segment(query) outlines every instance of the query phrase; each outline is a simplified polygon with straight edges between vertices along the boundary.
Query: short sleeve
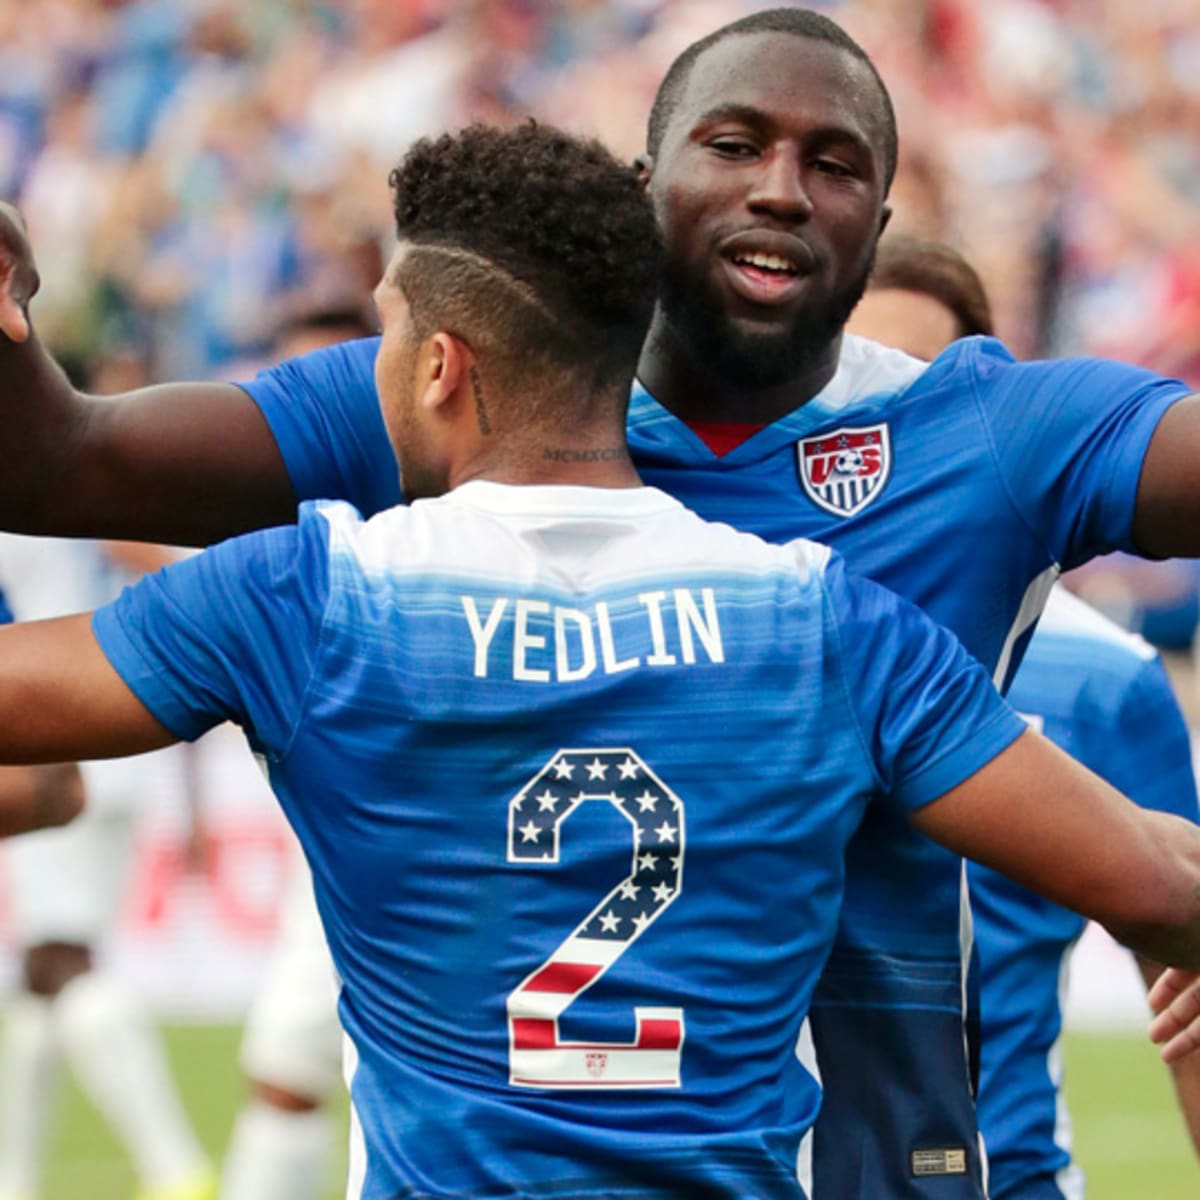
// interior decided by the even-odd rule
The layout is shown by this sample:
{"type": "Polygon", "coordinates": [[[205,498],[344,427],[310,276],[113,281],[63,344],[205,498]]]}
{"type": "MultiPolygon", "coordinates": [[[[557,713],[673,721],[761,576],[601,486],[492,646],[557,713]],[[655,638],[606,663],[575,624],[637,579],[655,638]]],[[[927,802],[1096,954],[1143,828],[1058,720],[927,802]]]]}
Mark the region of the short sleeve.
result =
{"type": "Polygon", "coordinates": [[[347,500],[368,516],[401,502],[398,468],[382,418],[374,382],[374,360],[380,339],[371,337],[334,345],[282,363],[260,373],[253,381],[239,384],[259,406],[275,438],[297,497],[302,500],[331,499],[347,500]]]}
{"type": "Polygon", "coordinates": [[[158,721],[187,741],[227,719],[243,726],[256,748],[274,758],[283,755],[301,716],[304,696],[317,656],[321,624],[328,597],[328,524],[312,506],[304,505],[298,526],[258,532],[230,540],[142,579],[94,615],[93,626],[99,644],[117,672],[158,721]]]}
{"type": "Polygon", "coordinates": [[[1087,358],[1017,364],[998,342],[979,338],[964,345],[964,355],[974,398],[986,427],[1001,478],[1020,515],[1059,563],[1068,568],[1115,549],[1134,550],[1132,531],[1135,502],[1142,464],[1152,435],[1167,408],[1191,391],[1185,384],[1117,361],[1087,358]]]}
{"type": "Polygon", "coordinates": [[[965,652],[954,636],[911,604],[874,583],[848,574],[839,556],[832,555],[824,578],[830,620],[836,628],[845,686],[867,752],[886,796],[908,810],[934,802],[992,760],[1026,729],[1025,723],[1000,697],[983,668],[965,652]]]}
{"type": "Polygon", "coordinates": [[[3,592],[0,592],[0,625],[13,622],[13,616],[3,592]]]}
{"type": "Polygon", "coordinates": [[[1128,686],[1122,690],[1119,711],[1104,722],[1093,722],[1090,732],[1091,747],[1081,756],[1088,766],[1141,806],[1177,815],[1194,822],[1199,819],[1189,731],[1165,669],[1159,657],[1146,660],[1128,686]]]}

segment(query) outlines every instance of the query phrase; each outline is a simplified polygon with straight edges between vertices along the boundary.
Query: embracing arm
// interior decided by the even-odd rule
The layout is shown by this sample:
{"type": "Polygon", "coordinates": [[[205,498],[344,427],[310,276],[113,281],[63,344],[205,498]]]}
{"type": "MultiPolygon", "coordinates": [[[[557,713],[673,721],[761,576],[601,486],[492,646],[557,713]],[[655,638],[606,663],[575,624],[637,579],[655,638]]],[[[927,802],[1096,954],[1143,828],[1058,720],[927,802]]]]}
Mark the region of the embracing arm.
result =
{"type": "Polygon", "coordinates": [[[1200,829],[1181,818],[1142,809],[1031,729],[959,786],[912,814],[915,825],[931,838],[1018,881],[1043,896],[1102,923],[1119,940],[1152,959],[1192,968],[1200,967],[1200,829]]]}
{"type": "Polygon", "coordinates": [[[185,544],[205,544],[249,529],[293,521],[296,501],[288,474],[269,426],[254,401],[237,386],[226,384],[166,384],[111,397],[94,397],[76,391],[42,345],[28,320],[28,305],[39,284],[32,253],[15,209],[0,203],[0,459],[0,527],[20,532],[75,536],[121,537],[185,544]]]}
{"type": "Polygon", "coordinates": [[[1142,553],[1158,557],[1200,557],[1200,395],[1192,395],[1176,403],[1165,412],[1152,437],[1143,464],[1138,486],[1134,522],[1134,541],[1142,553]]]}
{"type": "Polygon", "coordinates": [[[179,739],[153,717],[110,664],[92,630],[91,613],[55,619],[7,625],[0,629],[0,763],[50,763],[136,754],[171,744],[179,739]]]}

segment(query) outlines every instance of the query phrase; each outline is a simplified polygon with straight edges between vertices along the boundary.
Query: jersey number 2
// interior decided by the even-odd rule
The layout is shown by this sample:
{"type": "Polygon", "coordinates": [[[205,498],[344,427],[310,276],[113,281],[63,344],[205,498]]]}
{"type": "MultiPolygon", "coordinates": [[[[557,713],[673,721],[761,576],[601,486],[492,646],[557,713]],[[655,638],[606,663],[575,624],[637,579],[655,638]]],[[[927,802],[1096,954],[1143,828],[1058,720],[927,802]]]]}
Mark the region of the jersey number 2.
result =
{"type": "Polygon", "coordinates": [[[683,803],[630,748],[560,749],[508,804],[508,862],[529,865],[557,865],[561,827],[580,804],[598,801],[613,805],[630,823],[632,839],[631,870],[541,965],[535,968],[507,998],[511,1085],[536,1088],[635,1089],[679,1087],[685,1016],[681,1008],[635,1007],[636,1033],[632,1043],[580,1043],[561,1040],[557,1020],[575,998],[595,983],[680,894],[684,855],[684,812],[683,803]]]}

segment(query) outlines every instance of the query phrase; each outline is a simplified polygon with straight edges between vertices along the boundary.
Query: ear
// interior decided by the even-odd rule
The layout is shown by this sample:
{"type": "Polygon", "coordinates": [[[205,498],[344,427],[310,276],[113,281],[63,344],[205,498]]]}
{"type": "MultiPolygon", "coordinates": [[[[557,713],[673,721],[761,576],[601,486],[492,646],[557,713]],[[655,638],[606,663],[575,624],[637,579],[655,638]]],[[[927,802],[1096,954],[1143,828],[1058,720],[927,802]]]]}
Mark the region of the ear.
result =
{"type": "Polygon", "coordinates": [[[878,233],[877,237],[881,237],[886,230],[890,222],[893,212],[891,206],[885,203],[881,209],[881,213],[878,233]]]}
{"type": "Polygon", "coordinates": [[[450,409],[467,379],[467,370],[474,357],[465,343],[448,331],[438,331],[427,338],[419,353],[415,394],[417,403],[431,412],[439,412],[443,415],[450,415],[450,409]]]}
{"type": "Polygon", "coordinates": [[[654,157],[647,152],[643,152],[635,157],[633,164],[643,193],[648,190],[653,173],[654,165],[654,157]]]}

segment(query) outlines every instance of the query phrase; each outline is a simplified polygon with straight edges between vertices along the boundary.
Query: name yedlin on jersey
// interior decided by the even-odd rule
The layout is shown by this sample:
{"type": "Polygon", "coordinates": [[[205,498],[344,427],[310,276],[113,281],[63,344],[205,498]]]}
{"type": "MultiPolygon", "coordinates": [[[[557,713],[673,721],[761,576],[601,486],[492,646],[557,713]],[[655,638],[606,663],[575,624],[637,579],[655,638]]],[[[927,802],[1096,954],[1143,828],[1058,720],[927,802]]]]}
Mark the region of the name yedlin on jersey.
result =
{"type": "Polygon", "coordinates": [[[474,646],[474,676],[488,678],[491,651],[498,632],[512,651],[501,660],[511,664],[513,680],[531,682],[572,682],[588,678],[599,668],[603,674],[617,674],[640,666],[661,667],[696,664],[698,642],[709,662],[724,663],[724,649],[713,587],[699,588],[699,601],[693,589],[679,588],[638,593],[636,600],[643,610],[651,646],[650,654],[621,656],[614,631],[614,619],[607,602],[597,602],[588,610],[527,598],[495,597],[484,616],[475,597],[465,594],[459,597],[474,646]],[[676,640],[668,639],[668,624],[676,631],[676,640]]]}

